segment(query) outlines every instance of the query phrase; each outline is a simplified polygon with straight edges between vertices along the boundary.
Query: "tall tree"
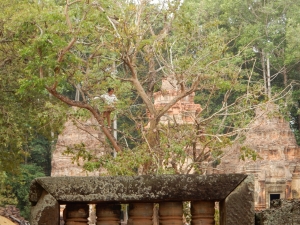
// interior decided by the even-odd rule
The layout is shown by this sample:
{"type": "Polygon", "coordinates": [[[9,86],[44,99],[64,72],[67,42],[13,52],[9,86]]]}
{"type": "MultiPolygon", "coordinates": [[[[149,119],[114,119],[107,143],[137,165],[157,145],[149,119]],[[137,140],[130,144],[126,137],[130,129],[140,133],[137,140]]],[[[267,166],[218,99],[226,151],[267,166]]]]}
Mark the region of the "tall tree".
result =
{"type": "MultiPolygon", "coordinates": [[[[275,86],[275,91],[279,87],[286,87],[291,83],[292,75],[289,76],[295,68],[295,63],[289,63],[289,59],[295,54],[289,51],[289,42],[293,40],[287,35],[296,27],[289,22],[294,20],[295,16],[292,9],[299,8],[300,1],[283,1],[279,0],[273,1],[242,1],[234,0],[232,1],[221,1],[220,3],[222,11],[219,18],[220,18],[233,35],[237,36],[234,43],[239,51],[243,51],[246,53],[253,52],[246,57],[250,60],[249,61],[254,59],[255,65],[255,72],[263,76],[265,90],[265,94],[270,98],[272,94],[271,85],[273,82],[275,86]],[[249,51],[245,51],[245,46],[249,46],[249,51]]],[[[248,63],[249,67],[253,65],[253,63],[248,63]]],[[[297,58],[293,57],[292,58],[297,61],[297,58]]]]}
{"type": "MultiPolygon", "coordinates": [[[[253,116],[252,110],[260,103],[262,85],[252,82],[252,74],[250,69],[244,70],[247,58],[238,51],[232,51],[236,47],[231,44],[236,40],[219,20],[203,11],[203,2],[191,1],[164,1],[166,4],[153,4],[145,0],[137,3],[129,1],[72,1],[66,1],[65,5],[44,1],[34,2],[20,1],[27,6],[20,9],[21,18],[13,18],[10,22],[10,28],[15,36],[25,35],[26,39],[19,52],[25,68],[19,81],[21,85],[17,93],[27,94],[31,91],[41,94],[46,90],[61,102],[87,110],[95,117],[114,149],[121,153],[114,162],[120,162],[125,159],[135,160],[131,165],[134,170],[139,162],[145,165],[145,172],[158,172],[171,165],[174,172],[182,172],[178,168],[191,159],[187,166],[187,173],[198,166],[203,159],[210,157],[214,160],[220,153],[221,147],[240,137],[239,133],[247,128],[253,116]],[[130,146],[125,146],[116,141],[104,123],[102,115],[104,104],[95,97],[106,91],[109,86],[115,87],[117,94],[121,100],[117,106],[118,113],[132,120],[138,129],[139,138],[131,137],[135,142],[136,152],[125,150],[130,146]],[[175,103],[194,92],[200,93],[197,99],[202,105],[204,110],[194,118],[195,122],[194,126],[177,126],[174,120],[167,127],[159,124],[162,117],[175,103]],[[160,88],[161,80],[170,77],[181,92],[160,109],[154,108],[153,93],[160,88]],[[76,90],[80,97],[70,97],[67,93],[76,90]],[[137,152],[145,156],[145,160],[138,160],[137,152]],[[194,149],[189,154],[189,149],[194,149]]],[[[98,162],[109,167],[107,157],[98,162]]],[[[13,4],[9,4],[7,8],[12,8],[13,4]]],[[[238,48],[243,48],[241,42],[238,48]]]]}
{"type": "Polygon", "coordinates": [[[29,144],[32,139],[38,133],[50,139],[57,135],[64,112],[62,105],[57,104],[57,100],[53,98],[51,99],[46,91],[40,92],[34,88],[40,85],[36,80],[28,80],[25,75],[25,69],[28,65],[28,58],[22,56],[20,51],[32,41],[32,30],[39,29],[37,25],[32,23],[29,18],[34,15],[29,15],[25,10],[32,10],[33,3],[29,3],[26,1],[11,1],[1,0],[2,10],[0,17],[0,96],[1,103],[0,106],[0,150],[1,155],[0,160],[0,171],[16,171],[20,162],[25,162],[30,152],[29,144]],[[22,88],[24,81],[32,87],[27,89],[22,88]],[[45,111],[53,111],[51,118],[45,111]],[[14,13],[19,10],[19,13],[14,13]]]}

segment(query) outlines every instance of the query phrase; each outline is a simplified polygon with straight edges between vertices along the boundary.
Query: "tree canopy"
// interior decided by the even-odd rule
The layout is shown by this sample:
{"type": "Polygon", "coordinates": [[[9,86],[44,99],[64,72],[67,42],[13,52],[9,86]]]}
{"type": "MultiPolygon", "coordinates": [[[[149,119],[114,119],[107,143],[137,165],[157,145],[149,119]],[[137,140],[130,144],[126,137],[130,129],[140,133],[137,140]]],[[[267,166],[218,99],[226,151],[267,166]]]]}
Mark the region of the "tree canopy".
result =
{"type": "MultiPolygon", "coordinates": [[[[297,117],[299,97],[299,56],[297,35],[299,15],[299,1],[258,1],[223,0],[213,1],[204,0],[166,1],[162,4],[157,4],[147,0],[135,1],[57,1],[0,0],[4,12],[0,16],[1,31],[0,60],[2,102],[1,109],[1,150],[0,168],[10,170],[10,161],[24,158],[28,152],[29,141],[36,135],[41,134],[53,141],[56,137],[66,116],[67,105],[77,107],[90,113],[98,122],[112,147],[119,153],[115,159],[108,155],[97,158],[97,166],[104,166],[114,174],[136,173],[139,167],[142,173],[189,173],[192,169],[201,173],[201,162],[209,157],[211,162],[218,160],[224,146],[241,139],[254,117],[254,109],[270,102],[280,104],[283,114],[290,118],[289,111],[293,108],[293,115],[297,117]],[[176,102],[195,92],[197,101],[204,109],[194,117],[194,125],[179,125],[173,120],[167,125],[160,125],[161,118],[176,102]],[[114,87],[119,100],[116,111],[119,118],[119,142],[115,139],[102,119],[103,103],[94,98],[106,92],[108,87],[114,87]],[[181,93],[160,109],[154,108],[153,93],[159,90],[162,80],[171,77],[181,93]]],[[[78,109],[77,116],[81,115],[82,111],[78,109]]]]}

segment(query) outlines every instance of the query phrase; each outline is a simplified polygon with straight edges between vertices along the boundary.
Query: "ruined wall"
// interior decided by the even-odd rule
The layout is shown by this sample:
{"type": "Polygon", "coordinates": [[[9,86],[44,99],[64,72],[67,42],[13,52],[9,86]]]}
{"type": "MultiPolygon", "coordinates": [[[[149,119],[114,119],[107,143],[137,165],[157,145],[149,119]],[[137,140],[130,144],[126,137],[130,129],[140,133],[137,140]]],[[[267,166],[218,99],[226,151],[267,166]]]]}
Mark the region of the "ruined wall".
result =
{"type": "Polygon", "coordinates": [[[273,200],[271,203],[270,209],[264,210],[258,213],[256,213],[255,224],[256,225],[270,225],[268,224],[277,225],[285,225],[283,224],[292,225],[299,225],[300,223],[300,201],[298,200],[285,200],[282,199],[278,200],[273,200]]]}
{"type": "Polygon", "coordinates": [[[221,159],[221,163],[213,173],[238,173],[253,174],[255,177],[255,206],[256,210],[268,208],[271,198],[276,198],[278,197],[287,199],[299,197],[300,189],[300,148],[296,143],[294,135],[289,126],[289,122],[280,116],[278,107],[274,105],[268,105],[265,109],[256,109],[256,120],[251,126],[249,130],[245,135],[246,139],[243,144],[237,144],[225,150],[225,156],[221,159]],[[248,158],[244,161],[240,159],[241,149],[242,146],[246,146],[256,152],[261,157],[254,161],[248,158]]]}
{"type": "Polygon", "coordinates": [[[100,156],[111,149],[105,146],[105,139],[104,135],[101,131],[96,120],[91,118],[84,121],[74,121],[70,119],[64,124],[64,128],[62,132],[58,137],[55,149],[52,156],[52,165],[51,176],[76,176],[99,175],[100,171],[88,172],[84,171],[82,167],[83,163],[83,159],[79,161],[80,166],[76,162],[72,163],[72,155],[64,155],[64,153],[67,149],[67,147],[73,147],[76,145],[80,145],[84,143],[85,148],[93,154],[100,156]]]}

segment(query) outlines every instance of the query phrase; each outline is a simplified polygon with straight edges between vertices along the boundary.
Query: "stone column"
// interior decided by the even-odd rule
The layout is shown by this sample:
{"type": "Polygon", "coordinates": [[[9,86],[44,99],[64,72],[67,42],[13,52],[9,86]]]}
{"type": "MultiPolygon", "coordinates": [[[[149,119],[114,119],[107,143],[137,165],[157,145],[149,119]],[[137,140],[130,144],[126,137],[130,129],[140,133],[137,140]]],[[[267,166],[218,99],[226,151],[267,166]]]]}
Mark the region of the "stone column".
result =
{"type": "Polygon", "coordinates": [[[291,189],[292,180],[287,180],[286,182],[285,197],[287,199],[291,199],[292,198],[292,194],[291,189]]]}
{"type": "Polygon", "coordinates": [[[127,224],[130,225],[152,225],[153,209],[153,203],[133,203],[129,204],[128,220],[127,224]]]}
{"type": "Polygon", "coordinates": [[[97,204],[96,209],[97,222],[96,225],[118,225],[120,224],[121,206],[120,204],[115,204],[103,203],[99,203],[101,204],[97,204]]]}
{"type": "Polygon", "coordinates": [[[182,202],[161,202],[159,205],[159,225],[182,225],[183,223],[183,206],[182,202]]]}
{"type": "Polygon", "coordinates": [[[213,201],[195,201],[191,202],[191,211],[192,219],[191,224],[194,225],[214,225],[215,223],[214,219],[215,209],[215,202],[213,201]]]}
{"type": "Polygon", "coordinates": [[[89,206],[90,205],[81,203],[75,204],[77,203],[69,204],[71,203],[67,204],[65,209],[64,210],[63,214],[65,222],[65,225],[86,225],[88,224],[89,210],[89,206]]]}
{"type": "Polygon", "coordinates": [[[257,182],[259,182],[259,188],[260,186],[259,190],[261,190],[257,193],[258,195],[258,202],[257,207],[256,205],[257,210],[261,210],[266,208],[266,189],[265,180],[261,180],[257,182]]]}

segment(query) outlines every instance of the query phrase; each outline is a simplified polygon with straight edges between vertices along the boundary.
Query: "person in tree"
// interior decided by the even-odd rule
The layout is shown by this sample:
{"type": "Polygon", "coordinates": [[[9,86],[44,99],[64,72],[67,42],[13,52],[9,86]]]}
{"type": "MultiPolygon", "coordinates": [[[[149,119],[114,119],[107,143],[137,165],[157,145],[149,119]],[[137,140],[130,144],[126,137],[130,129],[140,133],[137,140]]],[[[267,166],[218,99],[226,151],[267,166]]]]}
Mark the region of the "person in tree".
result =
{"type": "Polygon", "coordinates": [[[104,121],[106,119],[107,121],[107,125],[109,129],[111,126],[111,121],[110,116],[111,112],[115,110],[115,104],[118,100],[115,94],[114,93],[114,89],[109,87],[107,93],[104,94],[100,96],[104,101],[105,103],[105,108],[103,113],[103,117],[104,121]]]}

